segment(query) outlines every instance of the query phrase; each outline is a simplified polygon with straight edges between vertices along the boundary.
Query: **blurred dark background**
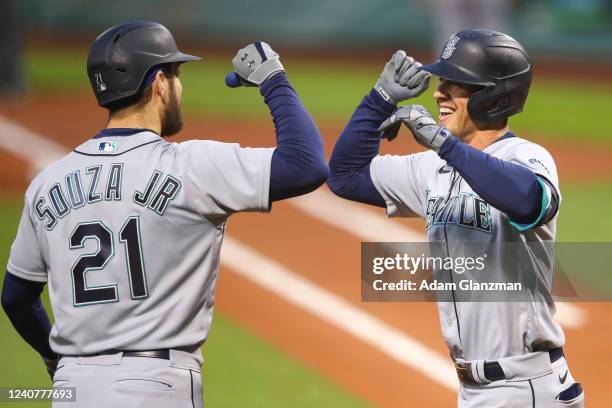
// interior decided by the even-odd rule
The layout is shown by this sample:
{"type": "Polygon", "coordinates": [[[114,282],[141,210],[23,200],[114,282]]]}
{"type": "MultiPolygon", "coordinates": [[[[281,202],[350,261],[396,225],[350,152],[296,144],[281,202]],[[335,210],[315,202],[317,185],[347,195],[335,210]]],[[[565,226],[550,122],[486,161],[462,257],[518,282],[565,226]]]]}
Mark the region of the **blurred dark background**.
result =
{"type": "Polygon", "coordinates": [[[492,27],[518,37],[525,46],[536,53],[571,57],[588,55],[597,59],[612,59],[612,2],[608,0],[348,0],[320,0],[298,1],[276,0],[128,0],[108,0],[99,2],[79,0],[2,0],[3,4],[14,2],[15,9],[12,17],[19,20],[18,27],[31,36],[61,35],[67,32],[71,35],[95,33],[117,22],[133,19],[158,19],[163,15],[165,23],[181,34],[207,43],[250,40],[255,36],[292,44],[304,48],[345,48],[362,49],[377,45],[395,46],[399,43],[422,50],[438,49],[441,41],[454,31],[464,28],[479,27],[492,27]]]}
{"type": "Polygon", "coordinates": [[[183,43],[198,48],[223,50],[256,39],[272,42],[284,50],[313,54],[355,54],[361,59],[370,59],[401,47],[416,55],[437,54],[449,34],[465,28],[492,28],[515,36],[535,58],[575,65],[606,66],[612,64],[612,0],[321,0],[298,1],[276,0],[108,0],[99,2],[80,0],[0,0],[0,15],[4,16],[0,30],[0,93],[23,90],[20,50],[25,46],[72,44],[88,45],[94,35],[114,24],[135,19],[148,19],[163,21],[183,43]]]}

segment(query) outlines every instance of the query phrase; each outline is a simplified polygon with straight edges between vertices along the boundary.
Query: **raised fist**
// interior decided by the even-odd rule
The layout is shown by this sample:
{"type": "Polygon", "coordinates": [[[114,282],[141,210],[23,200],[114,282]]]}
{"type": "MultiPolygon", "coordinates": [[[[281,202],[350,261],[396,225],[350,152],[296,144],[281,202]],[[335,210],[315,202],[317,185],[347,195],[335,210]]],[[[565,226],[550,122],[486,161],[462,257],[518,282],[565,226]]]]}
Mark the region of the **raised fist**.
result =
{"type": "Polygon", "coordinates": [[[284,72],[284,68],[279,59],[279,55],[271,49],[267,43],[261,42],[255,42],[240,49],[232,61],[234,71],[227,75],[225,81],[226,85],[230,87],[247,86],[259,86],[267,79],[279,72],[284,72]]]}
{"type": "Polygon", "coordinates": [[[405,51],[401,50],[395,52],[391,58],[387,63],[378,81],[375,86],[376,91],[387,101],[393,104],[416,97],[424,92],[429,87],[430,73],[418,70],[423,65],[412,58],[406,55],[405,51]]]}

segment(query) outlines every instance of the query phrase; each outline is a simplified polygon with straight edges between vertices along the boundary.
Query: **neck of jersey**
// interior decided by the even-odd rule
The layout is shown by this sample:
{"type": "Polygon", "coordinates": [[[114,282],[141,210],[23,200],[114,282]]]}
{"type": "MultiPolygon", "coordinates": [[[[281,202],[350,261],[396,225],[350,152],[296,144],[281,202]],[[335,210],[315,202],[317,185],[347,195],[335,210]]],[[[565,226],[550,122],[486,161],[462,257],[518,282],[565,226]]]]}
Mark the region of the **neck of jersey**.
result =
{"type": "Polygon", "coordinates": [[[150,129],[142,128],[106,128],[101,130],[98,134],[94,136],[94,139],[102,138],[107,137],[122,137],[129,136],[143,132],[151,132],[156,134],[158,133],[150,129]]]}

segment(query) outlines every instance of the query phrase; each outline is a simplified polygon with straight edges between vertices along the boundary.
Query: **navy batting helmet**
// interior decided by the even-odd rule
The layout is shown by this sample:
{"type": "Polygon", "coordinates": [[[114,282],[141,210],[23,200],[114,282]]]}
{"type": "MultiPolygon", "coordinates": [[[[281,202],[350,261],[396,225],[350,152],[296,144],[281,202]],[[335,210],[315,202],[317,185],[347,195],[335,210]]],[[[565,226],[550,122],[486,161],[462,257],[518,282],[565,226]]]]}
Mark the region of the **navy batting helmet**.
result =
{"type": "Polygon", "coordinates": [[[501,120],[522,111],[527,97],[532,78],[532,67],[528,56],[524,48],[515,40],[509,36],[499,32],[479,29],[461,31],[452,35],[445,45],[438,61],[432,64],[422,66],[421,69],[448,80],[455,82],[481,86],[482,88],[471,95],[468,102],[468,111],[471,116],[482,122],[492,122],[501,120]]]}
{"type": "Polygon", "coordinates": [[[180,52],[172,35],[168,29],[159,23],[148,21],[136,21],[118,25],[110,28],[98,36],[90,48],[87,63],[87,72],[95,95],[100,106],[110,108],[126,101],[130,101],[141,93],[145,77],[150,70],[165,64],[200,60],[201,58],[180,52]]]}

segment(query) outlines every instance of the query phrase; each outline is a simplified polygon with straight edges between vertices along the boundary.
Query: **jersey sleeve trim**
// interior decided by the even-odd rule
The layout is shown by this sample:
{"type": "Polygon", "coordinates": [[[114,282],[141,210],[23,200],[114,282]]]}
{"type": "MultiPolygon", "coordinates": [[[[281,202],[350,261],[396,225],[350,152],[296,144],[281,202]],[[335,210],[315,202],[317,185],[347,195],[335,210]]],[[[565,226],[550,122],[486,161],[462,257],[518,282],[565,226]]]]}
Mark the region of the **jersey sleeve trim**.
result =
{"type": "Polygon", "coordinates": [[[30,272],[18,267],[13,264],[9,261],[7,267],[7,272],[12,274],[20,278],[30,281],[46,283],[48,279],[47,275],[43,275],[36,273],[30,272]]]}
{"type": "Polygon", "coordinates": [[[550,201],[551,192],[546,183],[538,176],[537,180],[541,187],[542,191],[542,197],[540,214],[534,222],[530,224],[523,224],[519,223],[509,220],[510,225],[511,225],[520,232],[524,232],[539,226],[542,221],[547,214],[550,201]]]}

